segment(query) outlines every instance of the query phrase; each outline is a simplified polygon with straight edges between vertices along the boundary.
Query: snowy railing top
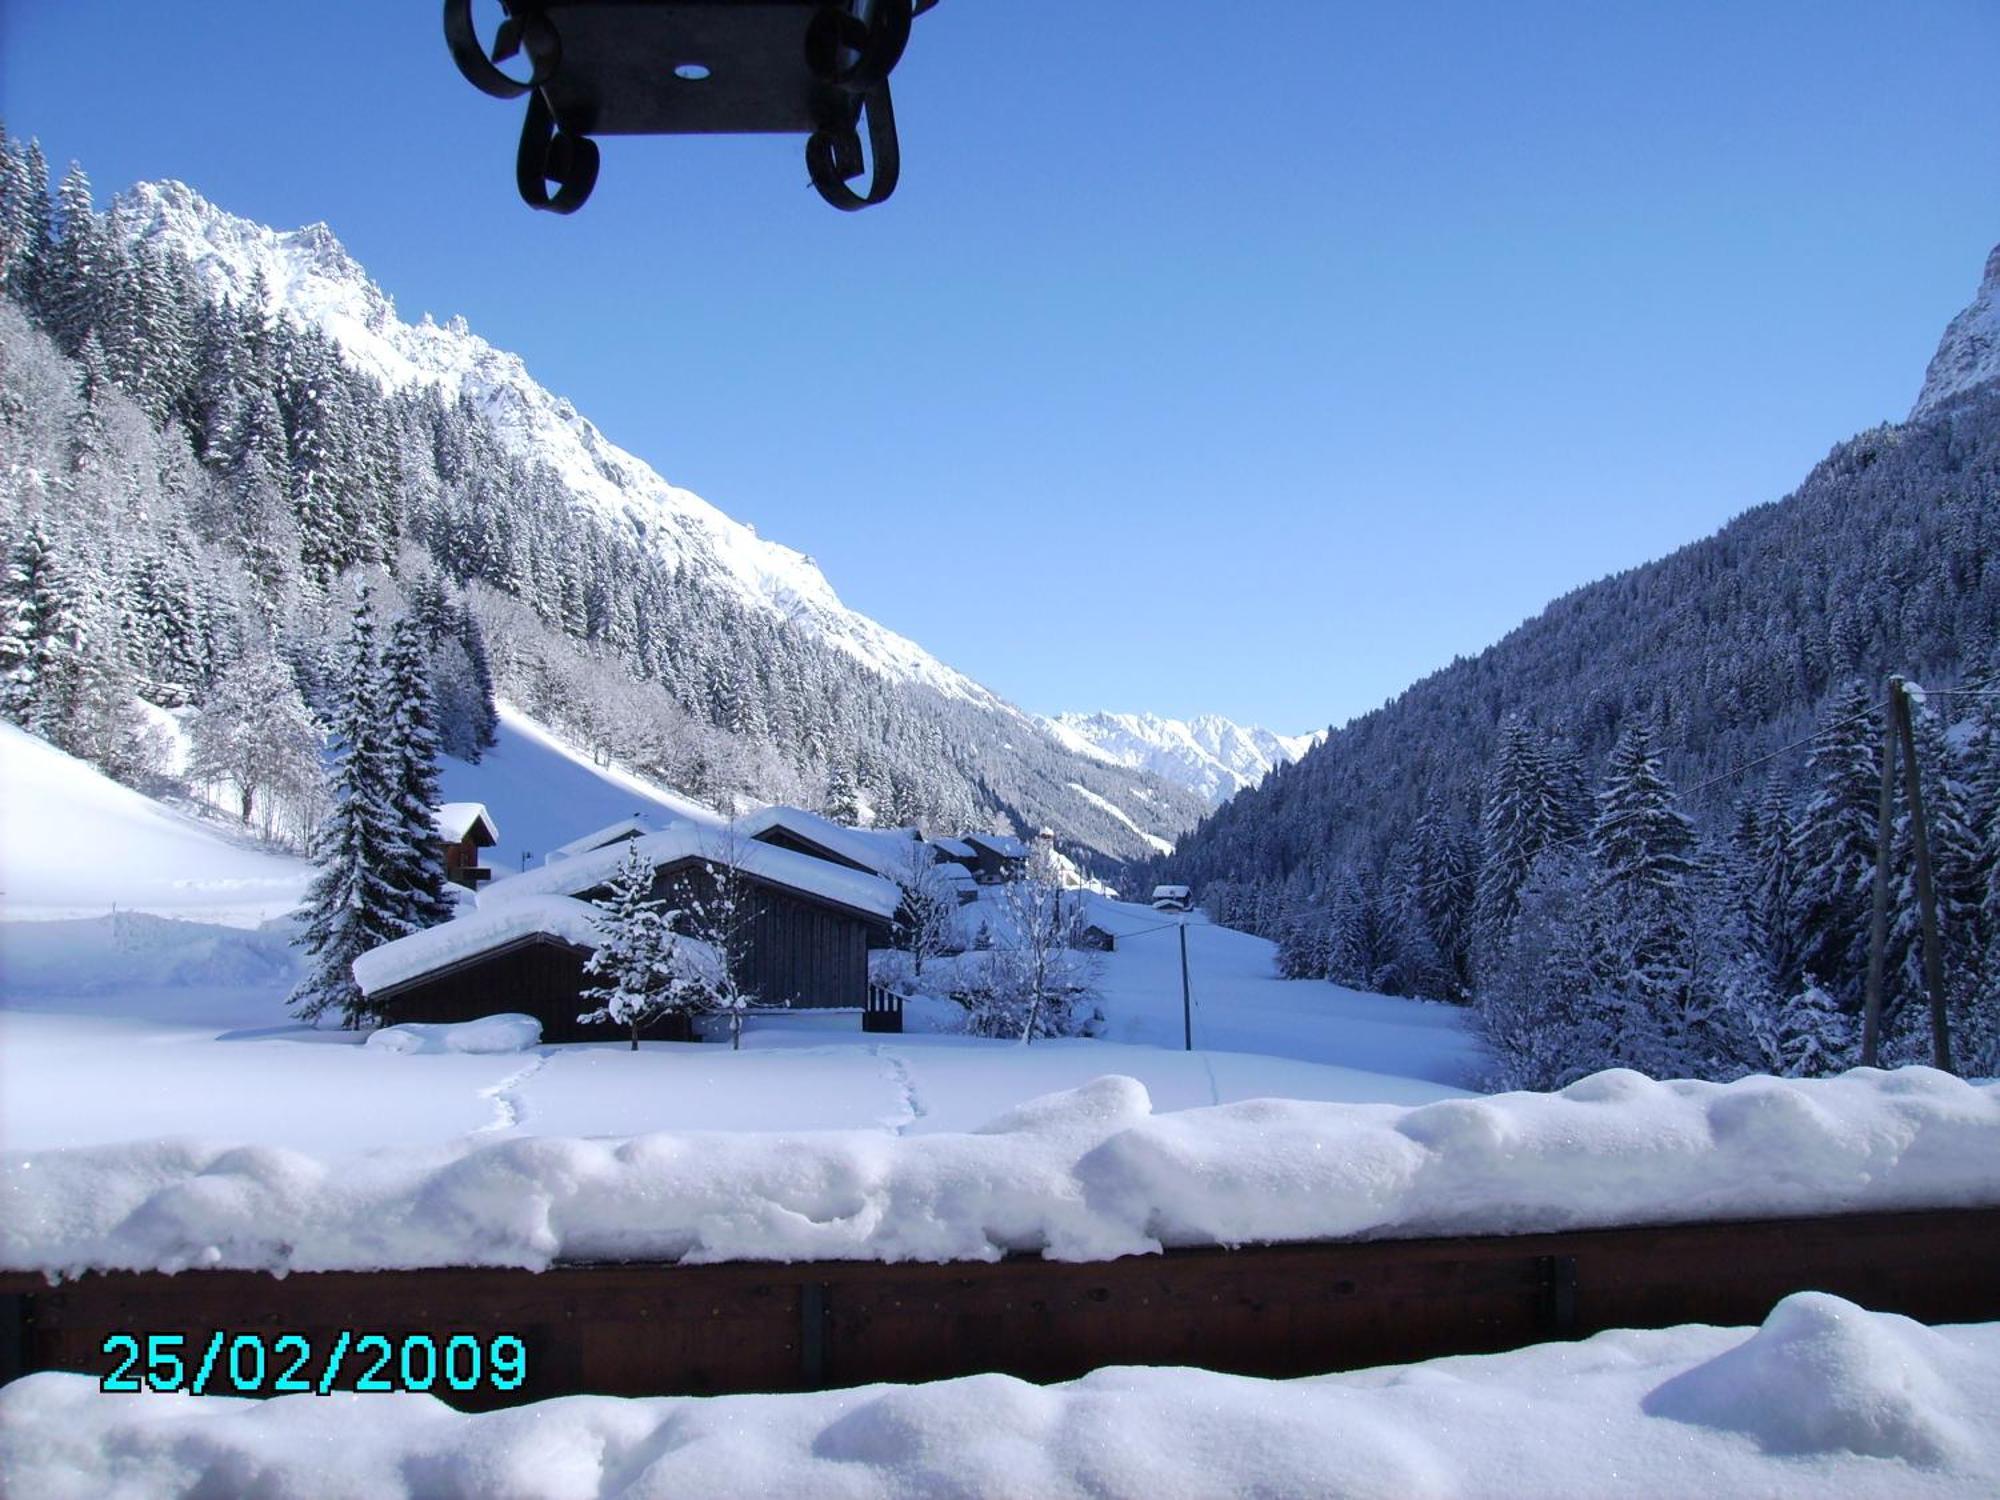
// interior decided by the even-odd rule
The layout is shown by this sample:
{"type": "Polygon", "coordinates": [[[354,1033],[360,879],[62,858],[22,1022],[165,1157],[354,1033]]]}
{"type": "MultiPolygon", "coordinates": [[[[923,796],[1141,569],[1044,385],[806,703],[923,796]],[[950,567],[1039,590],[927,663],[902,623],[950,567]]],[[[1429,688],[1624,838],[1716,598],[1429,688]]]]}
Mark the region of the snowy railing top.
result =
{"type": "Polygon", "coordinates": [[[663,1134],[627,1138],[460,1140],[325,1161],[281,1148],[169,1140],[13,1155],[0,1166],[0,1268],[51,1272],[209,1267],[297,1270],[479,1265],[544,1268],[558,1261],[990,1261],[1017,1251],[1082,1262],[1183,1246],[1528,1232],[1698,1220],[2000,1205],[2000,1089],[1916,1068],[1811,1081],[1751,1077],[1726,1085],[1654,1081],[1622,1069],[1591,1076],[1558,1093],[1452,1099],[1414,1107],[1263,1100],[1156,1115],[1140,1082],[1115,1076],[1019,1106],[975,1133],[895,1136],[873,1131],[663,1134]]]}
{"type": "Polygon", "coordinates": [[[489,908],[483,905],[436,926],[410,934],[357,956],[350,965],[357,984],[367,996],[379,993],[527,937],[546,935],[583,948],[596,948],[602,940],[600,921],[605,913],[587,903],[564,896],[540,895],[489,908]]]}
{"type": "Polygon", "coordinates": [[[691,858],[731,865],[750,877],[883,919],[893,918],[901,899],[899,888],[889,881],[818,858],[678,822],[667,829],[580,854],[557,863],[496,880],[479,894],[481,911],[530,897],[550,895],[574,896],[610,882],[632,850],[657,868],[691,858]]]}

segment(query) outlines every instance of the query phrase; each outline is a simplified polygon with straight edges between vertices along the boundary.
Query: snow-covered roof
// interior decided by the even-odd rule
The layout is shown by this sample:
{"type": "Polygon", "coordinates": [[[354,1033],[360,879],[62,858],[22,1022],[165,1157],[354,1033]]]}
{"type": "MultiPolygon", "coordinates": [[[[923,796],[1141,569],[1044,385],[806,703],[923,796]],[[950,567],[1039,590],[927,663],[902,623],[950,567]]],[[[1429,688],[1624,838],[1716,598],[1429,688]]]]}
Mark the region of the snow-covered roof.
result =
{"type": "Polygon", "coordinates": [[[976,852],[970,843],[958,838],[940,836],[931,838],[928,842],[935,847],[954,859],[968,859],[976,857],[976,852]]]}
{"type": "Polygon", "coordinates": [[[553,864],[496,880],[480,893],[481,911],[544,895],[574,896],[611,882],[633,848],[656,868],[694,858],[731,863],[752,878],[883,919],[892,919],[900,903],[900,888],[884,879],[825,860],[744,838],[731,838],[681,822],[665,830],[583,853],[553,864]]]}
{"type": "Polygon", "coordinates": [[[963,865],[947,861],[936,866],[940,875],[946,882],[955,886],[977,886],[977,880],[972,871],[963,865]]]}
{"type": "Polygon", "coordinates": [[[894,879],[903,867],[917,838],[913,829],[862,829],[846,826],[804,809],[783,805],[771,805],[741,816],[731,825],[734,832],[747,840],[776,829],[813,843],[885,877],[894,879]]]}
{"type": "Polygon", "coordinates": [[[544,894],[492,906],[482,902],[479,909],[375,948],[356,957],[351,964],[354,977],[364,994],[373,995],[536,934],[554,937],[580,947],[595,948],[601,940],[598,908],[566,896],[544,894]]]}
{"type": "Polygon", "coordinates": [[[447,844],[464,842],[476,827],[483,825],[487,845],[498,844],[499,832],[485,805],[479,802],[446,802],[435,810],[434,821],[441,840],[447,844]]]}
{"type": "Polygon", "coordinates": [[[545,864],[552,864],[628,840],[634,836],[642,836],[657,831],[659,824],[636,814],[608,825],[553,849],[545,857],[545,864]]]}
{"type": "Polygon", "coordinates": [[[1162,899],[1185,898],[1190,895],[1190,887],[1185,885],[1167,884],[1155,886],[1152,893],[1152,899],[1157,900],[1162,899]]]}
{"type": "Polygon", "coordinates": [[[1026,845],[1018,838],[1008,835],[972,831],[964,836],[966,842],[985,849],[999,857],[1007,859],[1025,859],[1029,853],[1026,845]]]}

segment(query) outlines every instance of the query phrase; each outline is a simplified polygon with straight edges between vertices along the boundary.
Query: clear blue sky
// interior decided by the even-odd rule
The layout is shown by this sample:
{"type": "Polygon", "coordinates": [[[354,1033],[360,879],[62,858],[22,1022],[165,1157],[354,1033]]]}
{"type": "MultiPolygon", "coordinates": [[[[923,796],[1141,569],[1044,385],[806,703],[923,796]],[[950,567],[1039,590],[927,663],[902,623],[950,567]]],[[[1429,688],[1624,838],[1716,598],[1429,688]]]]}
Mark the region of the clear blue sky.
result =
{"type": "Polygon", "coordinates": [[[1835,440],[1906,412],[1944,322],[1969,299],[2000,226],[2000,11],[1993,0],[1341,4],[946,0],[922,19],[895,84],[906,170],[891,204],[854,217],[825,208],[807,187],[797,139],[609,141],[596,198],[569,221],[528,212],[510,182],[519,109],[475,94],[450,67],[433,3],[137,5],[124,0],[0,0],[0,112],[60,164],[81,158],[104,196],[140,177],[178,176],[231,210],[283,227],[326,219],[409,315],[458,313],[670,478],[817,558],[845,598],[1028,707],[1213,711],[1290,730],[1346,718],[1501,634],[1571,586],[1661,554],[1794,485],[1835,440]]]}

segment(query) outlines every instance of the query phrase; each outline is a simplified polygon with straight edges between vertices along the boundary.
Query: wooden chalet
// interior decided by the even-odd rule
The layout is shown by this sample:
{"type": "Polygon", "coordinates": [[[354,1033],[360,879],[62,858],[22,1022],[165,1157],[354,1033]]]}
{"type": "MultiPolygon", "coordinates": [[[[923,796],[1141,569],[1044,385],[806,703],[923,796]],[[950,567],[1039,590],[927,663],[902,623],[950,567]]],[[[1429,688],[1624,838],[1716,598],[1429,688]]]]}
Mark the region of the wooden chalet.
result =
{"type": "Polygon", "coordinates": [[[479,851],[498,844],[497,827],[484,805],[476,802],[448,802],[435,809],[434,819],[441,845],[447,880],[473,891],[492,877],[492,871],[481,864],[479,851]]]}
{"type": "Polygon", "coordinates": [[[1187,886],[1179,884],[1161,884],[1154,888],[1150,903],[1154,909],[1166,912],[1186,913],[1192,909],[1191,889],[1187,886]]]}
{"type": "Polygon", "coordinates": [[[975,858],[971,866],[976,880],[981,884],[996,884],[1019,880],[1025,876],[1029,854],[1028,847],[1020,839],[1007,835],[974,832],[965,834],[961,841],[972,848],[975,858]]]}
{"type": "MultiPolygon", "coordinates": [[[[612,1027],[581,1024],[575,1017],[594,1006],[583,998],[584,964],[598,942],[596,920],[630,848],[637,848],[654,869],[654,894],[673,908],[712,898],[723,857],[711,834],[683,825],[622,840],[494,883],[473,913],[375,949],[355,960],[356,981],[392,1022],[452,1022],[513,1010],[537,1016],[547,1041],[613,1040],[612,1027]]],[[[879,877],[770,844],[742,841],[726,845],[726,862],[740,882],[743,904],[739,980],[758,1003],[806,1008],[863,1008],[869,996],[867,950],[887,941],[901,892],[879,877]]],[[[668,1024],[645,1034],[672,1036],[668,1024]]]]}

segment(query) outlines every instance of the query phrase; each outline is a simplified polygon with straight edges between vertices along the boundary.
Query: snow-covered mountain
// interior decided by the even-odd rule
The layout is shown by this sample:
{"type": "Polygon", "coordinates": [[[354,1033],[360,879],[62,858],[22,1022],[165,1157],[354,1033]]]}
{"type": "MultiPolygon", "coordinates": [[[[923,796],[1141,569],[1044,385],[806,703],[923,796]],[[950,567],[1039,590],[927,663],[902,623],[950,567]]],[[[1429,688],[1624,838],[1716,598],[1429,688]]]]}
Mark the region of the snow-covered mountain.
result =
{"type": "Polygon", "coordinates": [[[1287,736],[1256,726],[1242,726],[1218,715],[1201,715],[1185,722],[1151,714],[1102,713],[1065,713],[1043,719],[1043,724],[1063,745],[1111,764],[1150,771],[1171,782],[1191,789],[1217,804],[1245,787],[1257,785],[1276,766],[1294,761],[1325,736],[1325,731],[1287,736]]]}
{"type": "Polygon", "coordinates": [[[1973,301],[1950,322],[1926,371],[1923,386],[1910,418],[1918,419],[1957,394],[2000,377],[2000,245],[1996,245],[1987,258],[1981,285],[1973,301]]]}
{"type": "Polygon", "coordinates": [[[519,356],[495,348],[458,318],[408,322],[324,223],[289,231],[276,231],[221,210],[184,183],[168,181],[138,185],[115,199],[111,219],[126,235],[176,249],[191,262],[209,294],[249,303],[261,280],[264,304],[324,330],[354,365],[394,390],[416,383],[439,386],[449,398],[468,397],[512,454],[552,466],[577,501],[633,537],[646,539],[667,559],[732,592],[750,606],[807,628],[892,680],[927,684],[951,697],[988,707],[1005,707],[996,696],[908,640],[844,605],[811,557],[772,541],[688,490],[671,485],[642,460],[614,445],[569,402],[536,383],[519,356]]]}

